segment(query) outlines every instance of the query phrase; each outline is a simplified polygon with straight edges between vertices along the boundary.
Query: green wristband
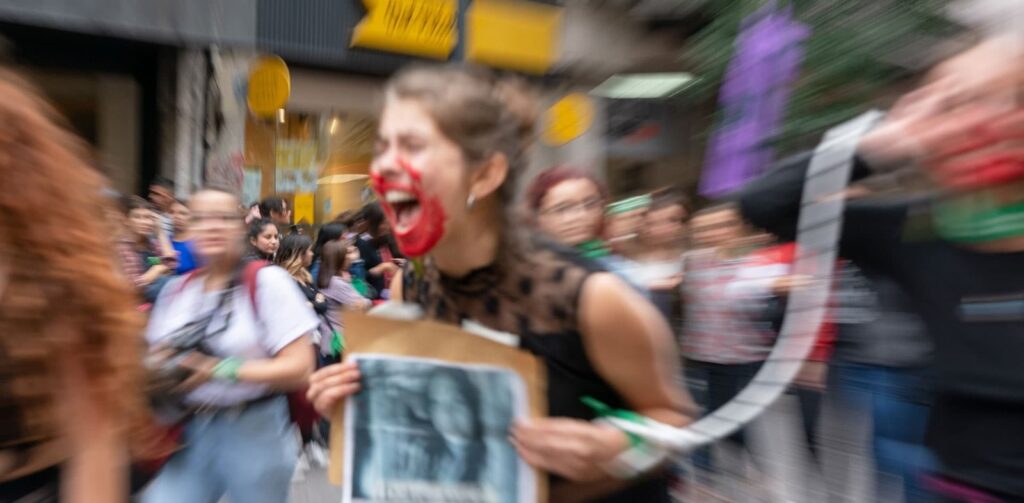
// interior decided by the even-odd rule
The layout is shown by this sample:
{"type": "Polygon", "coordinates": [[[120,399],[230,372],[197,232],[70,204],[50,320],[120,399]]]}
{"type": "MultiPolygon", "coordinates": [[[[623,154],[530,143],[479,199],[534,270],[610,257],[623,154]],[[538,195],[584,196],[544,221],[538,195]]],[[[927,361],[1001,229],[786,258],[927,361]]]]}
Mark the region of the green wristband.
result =
{"type": "MultiPolygon", "coordinates": [[[[590,396],[583,396],[580,401],[593,410],[598,418],[612,417],[641,424],[647,420],[643,416],[632,411],[619,409],[614,409],[600,401],[590,396]]],[[[629,439],[632,448],[640,447],[646,444],[644,438],[636,434],[629,432],[624,432],[629,439]]]]}
{"type": "Polygon", "coordinates": [[[216,364],[212,371],[212,374],[215,379],[233,382],[237,382],[239,370],[243,363],[242,359],[235,357],[229,357],[222,360],[216,364]]]}

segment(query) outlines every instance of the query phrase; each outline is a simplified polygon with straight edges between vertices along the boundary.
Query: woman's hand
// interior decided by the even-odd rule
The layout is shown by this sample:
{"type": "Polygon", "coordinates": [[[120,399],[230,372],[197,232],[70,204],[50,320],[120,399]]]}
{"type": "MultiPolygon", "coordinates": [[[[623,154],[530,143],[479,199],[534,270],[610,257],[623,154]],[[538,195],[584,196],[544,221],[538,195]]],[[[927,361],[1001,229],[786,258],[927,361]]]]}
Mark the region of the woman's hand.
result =
{"type": "Polygon", "coordinates": [[[143,273],[140,279],[143,284],[147,285],[155,281],[162,276],[170,273],[171,271],[165,264],[158,264],[153,266],[152,266],[143,273]]]}
{"type": "Polygon", "coordinates": [[[219,359],[196,352],[192,352],[187,355],[179,362],[179,366],[190,371],[190,376],[179,385],[179,389],[185,392],[192,391],[213,378],[213,370],[220,361],[219,359]]]}
{"type": "Polygon", "coordinates": [[[573,481],[584,482],[600,480],[609,477],[602,467],[629,447],[629,439],[625,433],[610,426],[596,424],[581,420],[562,418],[530,419],[513,427],[512,442],[523,459],[530,465],[538,469],[559,475],[573,481]]]}
{"type": "Polygon", "coordinates": [[[312,403],[319,414],[324,417],[329,418],[336,407],[342,400],[360,391],[360,382],[361,376],[357,365],[351,362],[329,365],[313,373],[310,379],[310,383],[306,398],[312,403]]]}
{"type": "Polygon", "coordinates": [[[369,272],[375,276],[379,276],[391,274],[394,274],[401,270],[400,266],[393,262],[383,262],[372,268],[369,272]]]}

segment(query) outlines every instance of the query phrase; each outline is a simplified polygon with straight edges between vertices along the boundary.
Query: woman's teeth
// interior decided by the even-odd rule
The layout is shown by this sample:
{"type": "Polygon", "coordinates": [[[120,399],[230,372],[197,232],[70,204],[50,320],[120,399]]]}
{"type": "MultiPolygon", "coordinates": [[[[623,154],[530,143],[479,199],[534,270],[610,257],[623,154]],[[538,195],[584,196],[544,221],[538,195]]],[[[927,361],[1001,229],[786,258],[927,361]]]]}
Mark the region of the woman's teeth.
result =
{"type": "Polygon", "coordinates": [[[409,192],[393,190],[394,191],[388,191],[385,196],[385,200],[390,204],[404,203],[409,202],[415,202],[416,198],[414,194],[409,192]]]}

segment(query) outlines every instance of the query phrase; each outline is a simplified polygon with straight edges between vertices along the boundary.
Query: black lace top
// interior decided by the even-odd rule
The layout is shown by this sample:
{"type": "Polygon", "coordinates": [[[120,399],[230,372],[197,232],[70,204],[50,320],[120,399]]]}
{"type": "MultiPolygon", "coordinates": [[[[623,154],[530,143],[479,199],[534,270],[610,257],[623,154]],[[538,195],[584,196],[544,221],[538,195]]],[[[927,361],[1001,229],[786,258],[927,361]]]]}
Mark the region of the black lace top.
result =
{"type": "MultiPolygon", "coordinates": [[[[548,244],[536,244],[528,250],[505,248],[494,263],[460,278],[447,277],[438,271],[428,258],[418,269],[410,262],[403,272],[403,301],[420,304],[427,318],[458,324],[467,318],[490,328],[520,336],[520,347],[542,359],[547,367],[549,416],[590,420],[595,417],[592,411],[580,401],[583,396],[590,396],[616,408],[629,408],[624,399],[597,373],[586,352],[578,323],[579,298],[584,283],[591,273],[603,271],[600,266],[567,249],[548,244]]],[[[622,501],[668,501],[664,479],[647,481],[601,501],[613,502],[622,501]]]]}

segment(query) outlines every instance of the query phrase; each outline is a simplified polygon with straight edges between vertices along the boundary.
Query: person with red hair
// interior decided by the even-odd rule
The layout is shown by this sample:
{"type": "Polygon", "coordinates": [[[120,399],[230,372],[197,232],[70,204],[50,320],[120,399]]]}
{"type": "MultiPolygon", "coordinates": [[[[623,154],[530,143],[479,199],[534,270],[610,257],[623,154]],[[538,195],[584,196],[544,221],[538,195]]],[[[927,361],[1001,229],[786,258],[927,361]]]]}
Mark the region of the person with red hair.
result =
{"type": "Polygon", "coordinates": [[[601,238],[604,224],[604,209],[607,199],[607,194],[603,185],[590,174],[578,168],[563,165],[551,168],[539,174],[532,182],[527,192],[527,203],[533,222],[539,230],[558,243],[578,249],[584,256],[595,259],[607,256],[610,252],[601,238]]]}
{"type": "Polygon", "coordinates": [[[626,272],[639,266],[630,260],[614,253],[604,239],[605,223],[605,211],[608,195],[604,185],[586,171],[571,166],[561,165],[549,169],[539,174],[532,182],[526,193],[526,200],[532,224],[550,239],[562,245],[573,248],[582,256],[595,261],[601,266],[623,279],[640,291],[646,294],[646,287],[635,282],[626,272]]]}
{"type": "Polygon", "coordinates": [[[159,455],[145,444],[151,438],[143,389],[142,348],[139,337],[143,321],[135,308],[138,301],[133,284],[118,271],[109,224],[96,216],[113,213],[102,176],[89,163],[85,145],[62,126],[63,119],[16,75],[0,69],[0,172],[7,190],[0,191],[0,501],[49,501],[110,502],[127,501],[129,455],[159,455]]]}

